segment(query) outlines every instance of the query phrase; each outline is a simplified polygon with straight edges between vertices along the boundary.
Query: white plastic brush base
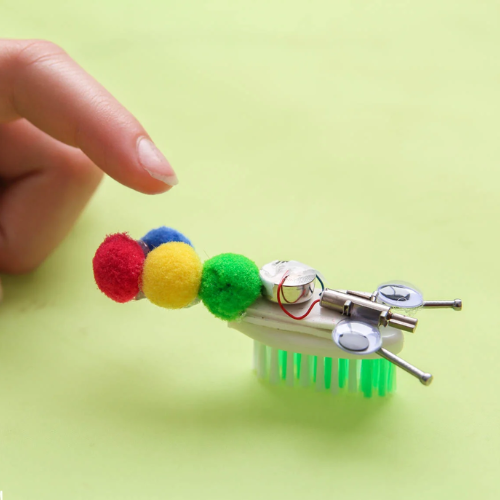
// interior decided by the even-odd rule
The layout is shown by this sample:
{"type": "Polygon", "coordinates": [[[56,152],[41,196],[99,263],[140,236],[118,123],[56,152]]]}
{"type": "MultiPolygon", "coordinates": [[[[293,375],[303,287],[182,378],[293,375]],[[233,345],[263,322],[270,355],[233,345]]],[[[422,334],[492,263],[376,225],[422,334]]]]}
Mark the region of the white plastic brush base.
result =
{"type": "MultiPolygon", "coordinates": [[[[337,347],[332,340],[332,332],[336,324],[346,318],[340,314],[317,304],[312,310],[308,317],[302,320],[296,320],[286,315],[278,305],[260,297],[247,311],[240,321],[229,322],[228,326],[265,345],[283,350],[318,356],[349,359],[379,359],[376,353],[362,356],[350,354],[337,347]]],[[[384,348],[396,354],[402,350],[404,339],[402,332],[391,327],[380,327],[380,331],[384,348]]],[[[312,302],[286,307],[294,316],[300,316],[306,312],[312,302]]],[[[316,291],[312,300],[319,298],[319,292],[316,291]]]]}

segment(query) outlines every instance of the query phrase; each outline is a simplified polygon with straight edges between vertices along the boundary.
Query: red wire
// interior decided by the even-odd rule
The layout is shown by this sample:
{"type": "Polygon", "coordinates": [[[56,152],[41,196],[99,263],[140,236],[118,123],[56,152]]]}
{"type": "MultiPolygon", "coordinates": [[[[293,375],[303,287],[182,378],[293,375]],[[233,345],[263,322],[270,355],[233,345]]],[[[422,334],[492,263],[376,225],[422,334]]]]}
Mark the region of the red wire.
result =
{"type": "Polygon", "coordinates": [[[320,302],[320,299],[315,300],[311,305],[305,314],[301,316],[295,316],[285,309],[281,301],[282,287],[288,275],[288,271],[286,271],[278,287],[277,296],[278,301],[279,305],[283,312],[293,319],[298,320],[302,320],[308,316],[315,305],[320,302]]]}

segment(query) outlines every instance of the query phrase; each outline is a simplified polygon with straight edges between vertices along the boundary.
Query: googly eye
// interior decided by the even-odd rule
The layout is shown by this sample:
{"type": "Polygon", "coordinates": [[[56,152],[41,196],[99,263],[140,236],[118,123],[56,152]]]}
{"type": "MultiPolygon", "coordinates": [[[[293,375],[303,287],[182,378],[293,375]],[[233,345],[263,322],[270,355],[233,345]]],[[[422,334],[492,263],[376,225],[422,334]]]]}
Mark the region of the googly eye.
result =
{"type": "Polygon", "coordinates": [[[377,289],[378,294],[377,301],[392,307],[403,308],[408,308],[408,309],[420,307],[422,306],[424,302],[422,293],[414,286],[408,283],[401,281],[391,281],[380,285],[377,289]]]}
{"type": "Polygon", "coordinates": [[[370,354],[380,349],[382,345],[382,338],[379,330],[375,325],[359,321],[349,320],[343,320],[338,323],[332,333],[332,338],[335,344],[342,350],[351,354],[362,355],[370,354]]]}

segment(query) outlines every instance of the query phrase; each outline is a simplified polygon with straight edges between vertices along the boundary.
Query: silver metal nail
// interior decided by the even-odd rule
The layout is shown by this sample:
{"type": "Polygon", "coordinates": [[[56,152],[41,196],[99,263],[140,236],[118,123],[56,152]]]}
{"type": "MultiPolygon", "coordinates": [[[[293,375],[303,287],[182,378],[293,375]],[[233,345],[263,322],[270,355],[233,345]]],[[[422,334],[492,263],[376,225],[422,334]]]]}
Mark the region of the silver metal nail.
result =
{"type": "Polygon", "coordinates": [[[423,306],[421,307],[429,308],[433,308],[437,309],[442,308],[451,308],[455,310],[456,311],[461,311],[462,309],[462,300],[460,299],[454,299],[456,300],[446,301],[424,301],[423,306]]]}
{"type": "Polygon", "coordinates": [[[420,380],[423,385],[428,386],[430,385],[434,377],[429,373],[424,372],[404,360],[386,349],[381,348],[375,353],[383,358],[389,361],[413,376],[420,380]]]}

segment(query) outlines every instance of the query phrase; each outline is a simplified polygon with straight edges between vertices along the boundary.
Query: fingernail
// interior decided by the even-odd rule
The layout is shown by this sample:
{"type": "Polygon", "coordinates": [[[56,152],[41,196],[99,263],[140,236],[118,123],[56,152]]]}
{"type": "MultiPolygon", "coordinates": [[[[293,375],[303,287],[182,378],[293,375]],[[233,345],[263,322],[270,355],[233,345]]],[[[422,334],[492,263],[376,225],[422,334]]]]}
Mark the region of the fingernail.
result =
{"type": "Polygon", "coordinates": [[[140,164],[152,177],[165,183],[171,186],[178,184],[178,180],[174,171],[170,164],[160,151],[148,137],[141,137],[138,141],[137,146],[137,150],[140,164]]]}

